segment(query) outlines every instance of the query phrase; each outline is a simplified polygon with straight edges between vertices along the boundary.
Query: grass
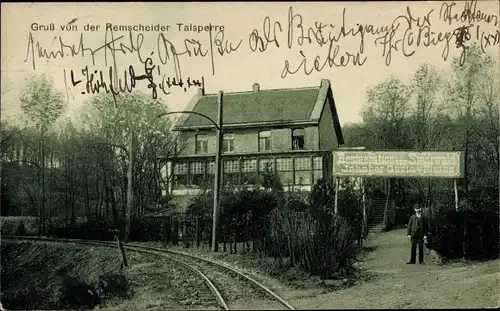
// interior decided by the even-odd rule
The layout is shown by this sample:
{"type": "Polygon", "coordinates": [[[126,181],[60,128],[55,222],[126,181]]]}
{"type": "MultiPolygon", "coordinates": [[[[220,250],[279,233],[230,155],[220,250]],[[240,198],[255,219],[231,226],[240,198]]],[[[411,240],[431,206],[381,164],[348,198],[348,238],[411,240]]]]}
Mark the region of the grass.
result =
{"type": "Polygon", "coordinates": [[[10,216],[8,217],[0,217],[0,223],[1,233],[4,235],[16,235],[19,225],[22,223],[24,227],[26,235],[36,235],[38,232],[38,223],[36,217],[22,216],[10,216]]]}
{"type": "MultiPolygon", "coordinates": [[[[213,253],[207,248],[202,249],[177,247],[173,249],[198,255],[210,259],[226,263],[245,272],[275,291],[297,308],[318,309],[387,308],[471,308],[497,307],[499,303],[499,287],[500,269],[498,260],[475,262],[454,261],[444,264],[434,252],[430,251],[425,255],[426,265],[406,265],[409,255],[409,242],[403,229],[393,231],[374,234],[365,242],[364,249],[357,265],[362,273],[348,280],[322,282],[317,278],[295,269],[278,268],[273,260],[260,258],[250,253],[236,254],[222,253],[222,246],[219,253],[213,253]]],[[[102,307],[110,310],[133,309],[151,309],[156,310],[193,308],[210,309],[214,308],[209,297],[204,297],[202,292],[196,293],[197,280],[186,277],[186,272],[181,269],[174,269],[163,261],[151,256],[141,257],[128,252],[131,268],[127,271],[133,290],[133,299],[110,302],[102,307]]],[[[93,268],[108,265],[119,265],[118,251],[112,250],[109,257],[98,255],[102,259],[88,262],[93,268]]],[[[79,273],[96,275],[100,273],[90,270],[82,263],[79,273]]],[[[37,257],[37,252],[31,251],[23,254],[21,260],[37,257]]],[[[81,261],[84,257],[76,254],[67,261],[81,261]]],[[[151,245],[162,247],[161,243],[145,243],[151,245]]],[[[4,247],[2,242],[2,262],[5,256],[4,247]]],[[[33,281],[38,277],[33,269],[33,281]]],[[[2,270],[2,286],[5,277],[2,270]]],[[[9,268],[2,263],[2,269],[9,268]]],[[[25,289],[18,287],[19,292],[25,289]]],[[[93,256],[89,252],[86,256],[93,256]]]]}
{"type": "Polygon", "coordinates": [[[300,297],[300,293],[290,291],[285,294],[294,304],[298,308],[333,308],[337,309],[368,308],[469,308],[497,307],[499,303],[499,285],[500,269],[498,260],[493,260],[482,262],[456,262],[448,264],[442,264],[439,257],[432,251],[425,255],[426,265],[405,265],[409,258],[409,243],[404,230],[396,230],[384,233],[373,234],[366,244],[367,250],[362,257],[362,264],[374,277],[353,287],[342,289],[335,292],[318,295],[313,298],[300,297]]]}
{"type": "Polygon", "coordinates": [[[116,248],[97,247],[80,245],[43,243],[34,243],[4,240],[1,245],[2,255],[2,305],[7,309],[91,309],[97,306],[104,310],[138,310],[193,309],[216,309],[216,301],[202,280],[190,270],[176,263],[157,256],[126,251],[129,268],[121,269],[121,256],[116,248]],[[105,281],[99,289],[106,294],[98,301],[91,301],[88,290],[95,291],[100,279],[105,281]]]}
{"type": "Polygon", "coordinates": [[[217,309],[217,305],[214,298],[202,280],[195,274],[186,268],[161,257],[140,254],[133,252],[127,252],[128,259],[131,263],[130,267],[127,271],[129,276],[134,293],[132,299],[103,306],[103,310],[113,311],[118,310],[162,310],[173,309],[177,310],[184,309],[217,309]]]}
{"type": "MultiPolygon", "coordinates": [[[[33,236],[38,234],[38,217],[30,216],[2,216],[0,219],[0,227],[2,235],[17,235],[18,228],[21,223],[24,227],[25,235],[29,236],[33,236]]],[[[52,217],[52,227],[64,227],[65,223],[64,219],[60,217],[52,217]]],[[[77,223],[83,223],[86,219],[81,217],[77,217],[76,220],[77,223]]],[[[49,224],[47,219],[47,221],[47,227],[49,224]]]]}
{"type": "Polygon", "coordinates": [[[214,253],[208,248],[197,248],[195,247],[185,248],[181,246],[172,247],[163,245],[157,242],[149,242],[148,245],[160,247],[167,247],[170,249],[196,255],[205,258],[221,262],[238,269],[252,276],[257,280],[264,279],[270,277],[277,281],[278,287],[285,287],[300,290],[317,290],[325,292],[354,285],[362,279],[366,279],[368,277],[366,273],[357,273],[352,275],[347,279],[323,281],[320,277],[312,275],[295,267],[291,267],[286,259],[283,266],[278,265],[277,261],[272,258],[263,258],[252,252],[243,251],[243,244],[239,242],[237,254],[229,254],[229,246],[227,252],[223,252],[222,243],[219,248],[219,252],[214,253]]]}
{"type": "Polygon", "coordinates": [[[117,251],[113,249],[97,249],[93,247],[87,247],[65,244],[52,245],[43,243],[34,243],[4,240],[1,245],[2,255],[2,303],[6,309],[58,309],[70,307],[93,307],[99,300],[94,290],[100,277],[123,274],[120,268],[120,261],[117,251]],[[88,294],[89,290],[95,294],[88,294]]]}
{"type": "Polygon", "coordinates": [[[226,263],[251,275],[275,291],[298,309],[354,309],[387,308],[391,309],[422,308],[474,308],[499,307],[500,271],[499,260],[476,262],[455,261],[444,263],[434,251],[426,251],[425,257],[426,265],[405,265],[409,258],[409,243],[404,228],[387,232],[372,234],[365,243],[357,265],[363,273],[346,282],[330,281],[325,283],[332,286],[323,286],[318,279],[297,271],[273,270],[274,263],[248,254],[213,253],[207,248],[202,249],[177,247],[171,248],[226,263]]]}

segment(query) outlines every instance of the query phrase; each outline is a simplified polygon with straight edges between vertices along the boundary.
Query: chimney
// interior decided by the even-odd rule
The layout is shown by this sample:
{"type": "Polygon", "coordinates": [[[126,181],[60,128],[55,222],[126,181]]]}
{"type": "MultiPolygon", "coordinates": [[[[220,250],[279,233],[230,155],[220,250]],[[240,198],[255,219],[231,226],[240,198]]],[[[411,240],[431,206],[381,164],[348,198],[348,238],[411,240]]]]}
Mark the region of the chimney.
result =
{"type": "Polygon", "coordinates": [[[260,91],[260,87],[258,83],[254,83],[253,86],[253,92],[258,92],[260,91]]]}
{"type": "Polygon", "coordinates": [[[198,87],[198,96],[204,96],[205,94],[205,92],[204,87],[200,87],[199,89],[198,87]]]}

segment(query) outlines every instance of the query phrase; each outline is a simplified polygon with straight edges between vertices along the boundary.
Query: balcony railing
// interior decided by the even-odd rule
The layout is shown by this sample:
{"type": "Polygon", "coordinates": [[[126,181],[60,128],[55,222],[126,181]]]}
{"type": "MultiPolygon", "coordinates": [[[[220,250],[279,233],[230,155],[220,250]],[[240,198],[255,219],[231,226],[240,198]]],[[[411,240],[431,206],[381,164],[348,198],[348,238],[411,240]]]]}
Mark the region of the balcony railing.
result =
{"type": "MultiPolygon", "coordinates": [[[[331,162],[331,151],[320,151],[294,150],[292,151],[266,152],[223,155],[223,168],[222,183],[223,187],[238,188],[252,188],[259,187],[262,183],[265,170],[274,171],[286,189],[299,189],[308,190],[318,179],[330,177],[329,163],[331,162]]],[[[167,160],[170,162],[171,190],[184,193],[189,193],[198,189],[211,189],[214,181],[214,155],[191,155],[181,156],[167,160]]]]}

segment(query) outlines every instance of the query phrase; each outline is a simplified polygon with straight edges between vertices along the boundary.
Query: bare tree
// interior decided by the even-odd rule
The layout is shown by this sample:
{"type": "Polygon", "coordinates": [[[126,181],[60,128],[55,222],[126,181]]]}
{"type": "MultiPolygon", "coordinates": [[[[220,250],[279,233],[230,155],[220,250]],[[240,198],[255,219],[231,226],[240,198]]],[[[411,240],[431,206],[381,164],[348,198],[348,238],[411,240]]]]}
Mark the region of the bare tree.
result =
{"type": "MultiPolygon", "coordinates": [[[[434,149],[439,145],[445,125],[441,116],[442,106],[439,96],[443,86],[443,79],[437,70],[429,64],[425,64],[420,66],[413,76],[410,86],[412,94],[411,108],[408,122],[411,141],[413,142],[413,148],[417,150],[430,150],[434,149]]],[[[432,179],[428,178],[425,180],[418,179],[410,181],[419,189],[419,193],[424,193],[424,182],[427,186],[427,201],[429,208],[432,208],[432,179]]]]}
{"type": "MultiPolygon", "coordinates": [[[[389,149],[409,149],[410,140],[408,136],[408,132],[405,121],[409,110],[410,88],[399,79],[394,76],[390,76],[386,81],[376,85],[367,91],[367,105],[363,112],[363,121],[370,124],[368,131],[371,132],[369,140],[376,141],[376,144],[364,145],[368,148],[389,149]]],[[[387,228],[389,213],[393,180],[391,179],[384,179],[384,188],[387,195],[384,210],[384,224],[387,228]]]]}
{"type": "Polygon", "coordinates": [[[115,106],[113,97],[108,95],[99,95],[92,98],[89,102],[89,108],[84,119],[84,126],[93,136],[99,146],[112,146],[115,152],[116,171],[122,176],[117,180],[126,181],[120,185],[121,193],[127,196],[122,198],[122,202],[126,202],[126,208],[122,208],[122,213],[126,218],[125,238],[129,235],[131,219],[140,218],[143,213],[152,206],[156,206],[160,199],[157,187],[160,177],[157,161],[160,155],[167,156],[176,153],[176,143],[177,137],[171,133],[172,124],[169,118],[157,118],[161,114],[167,112],[166,106],[161,102],[141,93],[123,93],[117,99],[117,105],[115,106]]]}
{"type": "Polygon", "coordinates": [[[62,113],[65,107],[64,97],[62,92],[54,90],[54,86],[53,79],[45,75],[34,75],[27,78],[25,82],[24,88],[20,96],[21,108],[24,113],[35,126],[39,134],[40,140],[40,157],[41,179],[41,194],[40,219],[39,230],[40,234],[45,234],[45,168],[46,164],[45,151],[45,135],[52,125],[62,113]]]}
{"type": "Polygon", "coordinates": [[[462,145],[464,150],[465,155],[464,172],[465,170],[464,183],[464,190],[467,201],[469,197],[469,186],[470,178],[469,174],[470,160],[469,158],[474,136],[477,135],[473,122],[478,113],[482,94],[484,94],[484,87],[485,79],[490,79],[487,74],[494,64],[493,60],[488,54],[483,54],[478,46],[474,44],[468,47],[468,55],[466,64],[461,65],[459,59],[454,59],[452,63],[453,77],[448,86],[447,98],[452,113],[459,121],[463,122],[463,141],[462,145]]]}
{"type": "MultiPolygon", "coordinates": [[[[489,55],[482,53],[476,43],[467,48],[468,57],[465,63],[461,64],[459,59],[455,58],[452,63],[453,77],[448,86],[448,93],[449,105],[457,120],[463,124],[463,139],[461,145],[464,150],[464,192],[466,207],[467,211],[471,208],[470,203],[470,185],[472,180],[478,177],[471,174],[472,163],[471,155],[477,154],[473,148],[477,148],[480,144],[478,142],[477,117],[481,104],[481,100],[484,94],[488,94],[487,87],[485,90],[485,85],[489,85],[485,79],[491,79],[490,70],[494,65],[494,61],[489,55]]],[[[467,222],[465,217],[464,230],[464,240],[463,249],[464,257],[468,258],[468,237],[467,222]]]]}

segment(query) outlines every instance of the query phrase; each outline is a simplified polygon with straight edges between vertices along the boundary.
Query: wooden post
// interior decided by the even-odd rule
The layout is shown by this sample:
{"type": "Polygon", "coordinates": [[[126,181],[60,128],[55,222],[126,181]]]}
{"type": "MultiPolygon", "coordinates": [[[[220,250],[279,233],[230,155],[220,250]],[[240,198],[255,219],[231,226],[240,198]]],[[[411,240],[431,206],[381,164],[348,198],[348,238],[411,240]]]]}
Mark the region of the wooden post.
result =
{"type": "Polygon", "coordinates": [[[365,193],[364,182],[363,178],[361,178],[361,182],[362,200],[362,211],[363,215],[362,230],[363,237],[366,237],[367,219],[366,207],[365,198],[365,193]]]}
{"type": "Polygon", "coordinates": [[[391,179],[389,178],[390,179],[386,179],[385,185],[386,184],[387,195],[385,204],[384,208],[383,225],[385,230],[388,230],[389,224],[389,218],[388,220],[389,214],[389,205],[391,197],[390,195],[391,193],[391,179]]]}
{"type": "Polygon", "coordinates": [[[218,249],[218,242],[217,238],[219,217],[220,199],[220,188],[222,169],[221,157],[222,151],[222,147],[223,135],[222,131],[223,127],[223,111],[222,107],[223,97],[223,92],[219,90],[218,97],[218,127],[216,134],[216,147],[215,170],[214,197],[213,207],[212,242],[212,251],[217,253],[218,249]]]}
{"type": "Polygon", "coordinates": [[[339,183],[339,177],[335,177],[335,194],[334,209],[334,213],[336,217],[338,214],[338,201],[339,183]]]}
{"type": "Polygon", "coordinates": [[[457,212],[459,209],[458,200],[458,196],[457,181],[458,180],[454,179],[454,186],[455,202],[455,206],[457,212]]]}
{"type": "Polygon", "coordinates": [[[122,242],[118,236],[116,235],[115,234],[116,241],[117,239],[118,246],[121,256],[123,264],[124,267],[128,267],[128,263],[126,257],[122,242]]]}

